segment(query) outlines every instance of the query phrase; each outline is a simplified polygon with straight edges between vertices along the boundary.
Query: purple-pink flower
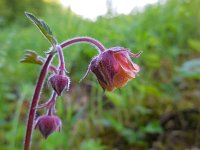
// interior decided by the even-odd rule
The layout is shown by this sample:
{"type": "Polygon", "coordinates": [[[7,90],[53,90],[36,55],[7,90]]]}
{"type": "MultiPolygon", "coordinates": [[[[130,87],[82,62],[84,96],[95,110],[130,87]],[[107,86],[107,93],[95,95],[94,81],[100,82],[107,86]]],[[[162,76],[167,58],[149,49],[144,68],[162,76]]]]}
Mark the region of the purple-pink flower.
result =
{"type": "Polygon", "coordinates": [[[136,57],[140,55],[142,53],[134,54],[132,53],[127,49],[120,47],[113,47],[101,53],[92,60],[89,67],[89,71],[92,71],[96,76],[99,82],[103,89],[110,91],[112,91],[117,88],[119,88],[123,86],[130,80],[136,77],[137,73],[140,71],[140,67],[137,64],[133,63],[130,57],[136,57]]]}
{"type": "Polygon", "coordinates": [[[35,128],[38,128],[41,133],[45,138],[46,139],[52,132],[56,131],[60,131],[62,127],[62,123],[59,117],[58,117],[54,115],[45,115],[38,117],[38,119],[36,121],[35,128]]]}
{"type": "Polygon", "coordinates": [[[70,83],[70,78],[67,76],[65,75],[56,74],[52,75],[49,79],[49,83],[50,82],[53,88],[58,95],[58,96],[62,96],[61,95],[64,89],[67,89],[68,91],[70,83]]]}

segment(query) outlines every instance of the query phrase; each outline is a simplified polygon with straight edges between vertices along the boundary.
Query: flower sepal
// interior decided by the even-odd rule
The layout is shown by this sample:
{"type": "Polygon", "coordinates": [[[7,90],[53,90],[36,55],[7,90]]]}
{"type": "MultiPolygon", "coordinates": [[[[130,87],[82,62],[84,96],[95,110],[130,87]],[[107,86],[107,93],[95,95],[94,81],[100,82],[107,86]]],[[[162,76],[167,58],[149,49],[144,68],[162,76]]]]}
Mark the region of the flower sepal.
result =
{"type": "Polygon", "coordinates": [[[67,90],[69,90],[70,80],[70,79],[67,75],[53,74],[53,75],[49,77],[49,81],[47,82],[50,82],[54,90],[58,95],[59,96],[61,96],[63,91],[66,89],[67,90]]]}
{"type": "Polygon", "coordinates": [[[38,128],[41,133],[44,137],[46,140],[48,136],[52,133],[56,131],[60,131],[62,127],[62,123],[59,117],[54,115],[45,115],[38,117],[35,124],[35,129],[37,129],[38,128]]]}

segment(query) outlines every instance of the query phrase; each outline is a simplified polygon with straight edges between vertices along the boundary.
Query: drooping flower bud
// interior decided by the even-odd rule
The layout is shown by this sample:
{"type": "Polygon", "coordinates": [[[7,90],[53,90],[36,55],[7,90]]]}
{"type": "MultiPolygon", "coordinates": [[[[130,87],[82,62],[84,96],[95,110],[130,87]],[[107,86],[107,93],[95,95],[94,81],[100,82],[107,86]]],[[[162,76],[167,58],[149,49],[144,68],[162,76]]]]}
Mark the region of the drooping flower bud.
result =
{"type": "Polygon", "coordinates": [[[41,133],[44,137],[46,139],[52,132],[56,131],[60,131],[62,127],[62,123],[59,117],[52,115],[44,115],[40,117],[38,117],[37,121],[36,119],[35,129],[38,128],[41,133]]]}
{"type": "Polygon", "coordinates": [[[65,89],[69,90],[70,80],[70,78],[66,75],[55,74],[53,75],[49,78],[49,82],[50,82],[53,88],[58,95],[59,96],[61,96],[62,93],[64,89],[65,89]]]}
{"type": "Polygon", "coordinates": [[[134,78],[140,70],[140,68],[137,64],[133,63],[130,57],[130,56],[135,57],[139,56],[142,53],[134,54],[132,53],[127,49],[120,47],[114,47],[109,49],[108,49],[97,56],[91,61],[90,65],[86,74],[84,77],[86,76],[89,71],[92,71],[96,76],[99,82],[103,89],[110,91],[112,91],[117,88],[119,88],[125,85],[130,80],[134,78]]]}

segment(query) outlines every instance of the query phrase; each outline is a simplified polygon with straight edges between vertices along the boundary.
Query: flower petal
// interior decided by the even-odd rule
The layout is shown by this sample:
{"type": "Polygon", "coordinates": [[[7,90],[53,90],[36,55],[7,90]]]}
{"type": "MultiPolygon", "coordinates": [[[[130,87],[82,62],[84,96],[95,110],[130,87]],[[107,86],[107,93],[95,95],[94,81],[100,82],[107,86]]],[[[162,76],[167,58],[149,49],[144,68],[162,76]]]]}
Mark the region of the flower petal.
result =
{"type": "Polygon", "coordinates": [[[119,71],[115,76],[113,81],[114,83],[115,88],[124,87],[122,86],[126,85],[127,82],[131,79],[135,77],[136,76],[131,76],[128,74],[127,73],[122,67],[119,69],[119,71]]]}

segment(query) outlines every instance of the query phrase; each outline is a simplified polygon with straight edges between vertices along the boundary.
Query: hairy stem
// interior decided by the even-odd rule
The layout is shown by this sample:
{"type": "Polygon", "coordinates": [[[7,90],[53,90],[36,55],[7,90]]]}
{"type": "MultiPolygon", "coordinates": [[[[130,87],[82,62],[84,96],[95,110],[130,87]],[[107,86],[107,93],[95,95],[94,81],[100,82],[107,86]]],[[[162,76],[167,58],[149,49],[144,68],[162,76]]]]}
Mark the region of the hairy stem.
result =
{"type": "Polygon", "coordinates": [[[88,37],[78,37],[65,41],[59,45],[63,48],[77,43],[84,42],[89,43],[95,46],[99,52],[99,53],[105,51],[106,48],[101,43],[95,39],[88,37]]]}
{"type": "Polygon", "coordinates": [[[57,74],[58,72],[56,67],[51,65],[49,67],[50,70],[57,74]]]}
{"type": "MultiPolygon", "coordinates": [[[[33,127],[36,109],[38,104],[41,92],[45,79],[48,69],[53,58],[53,54],[49,54],[41,69],[40,74],[38,78],[38,80],[36,84],[34,93],[31,104],[30,109],[29,115],[28,117],[26,133],[24,146],[24,150],[29,150],[30,148],[30,144],[32,135],[32,131],[33,127]]],[[[99,53],[103,52],[106,48],[98,41],[92,38],[88,37],[78,37],[62,42],[58,48],[57,46],[58,50],[60,59],[63,68],[64,66],[64,60],[62,50],[62,48],[67,47],[74,44],[81,43],[85,43],[83,42],[89,43],[96,47],[99,53]]],[[[54,67],[53,69],[55,70],[54,67]]]]}
{"type": "Polygon", "coordinates": [[[50,102],[50,105],[47,112],[48,115],[52,115],[55,114],[56,110],[55,109],[55,105],[57,94],[55,91],[53,91],[50,102]]]}
{"type": "Polygon", "coordinates": [[[62,49],[60,45],[57,45],[57,48],[56,46],[59,57],[60,64],[59,65],[60,72],[59,72],[62,76],[64,74],[65,70],[65,66],[64,57],[62,49]]]}
{"type": "Polygon", "coordinates": [[[28,117],[26,133],[24,146],[24,150],[29,150],[30,148],[30,144],[31,140],[32,132],[35,116],[36,109],[35,108],[37,107],[41,92],[45,79],[48,69],[49,66],[53,58],[53,56],[51,53],[47,58],[40,72],[40,74],[37,82],[36,85],[30,108],[29,117],[28,117]]]}

